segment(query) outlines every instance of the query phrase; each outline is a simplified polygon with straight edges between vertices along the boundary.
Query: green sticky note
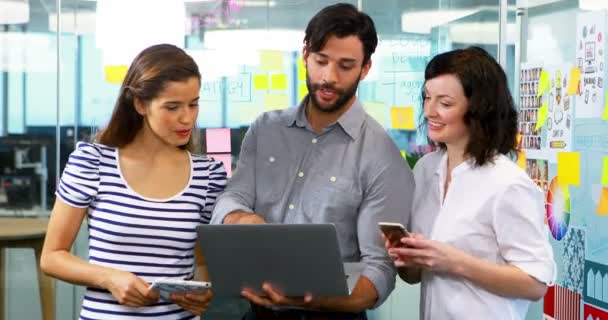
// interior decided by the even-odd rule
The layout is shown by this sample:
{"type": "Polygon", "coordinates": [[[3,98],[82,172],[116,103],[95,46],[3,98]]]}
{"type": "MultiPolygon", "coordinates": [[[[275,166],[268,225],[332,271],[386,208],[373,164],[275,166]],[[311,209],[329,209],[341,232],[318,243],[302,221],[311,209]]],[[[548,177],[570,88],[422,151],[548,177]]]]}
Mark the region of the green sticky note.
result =
{"type": "Polygon", "coordinates": [[[608,121],[608,91],[606,94],[605,104],[605,108],[602,119],[608,121]]]}
{"type": "Polygon", "coordinates": [[[272,86],[270,87],[274,90],[283,90],[287,89],[287,76],[284,74],[275,74],[271,76],[272,86]]]}
{"type": "Polygon", "coordinates": [[[365,111],[381,125],[386,128],[387,126],[388,111],[385,102],[377,102],[367,101],[362,103],[365,111]]]}
{"type": "Polygon", "coordinates": [[[548,72],[544,70],[542,70],[539,81],[539,85],[538,90],[537,97],[539,97],[550,88],[550,80],[548,72]]]}
{"type": "Polygon", "coordinates": [[[605,156],[603,160],[603,165],[602,180],[602,184],[604,187],[608,187],[608,156],[605,156]]]}
{"type": "Polygon", "coordinates": [[[242,103],[238,105],[238,107],[239,119],[242,125],[249,125],[260,115],[261,111],[259,106],[251,103],[242,103]]]}
{"type": "Polygon", "coordinates": [[[298,77],[298,81],[305,81],[306,79],[306,67],[305,67],[303,62],[303,58],[299,58],[301,59],[298,59],[297,71],[298,77]]]}
{"type": "Polygon", "coordinates": [[[298,98],[300,102],[308,93],[309,92],[306,84],[305,83],[303,84],[299,84],[298,94],[298,98]]]}
{"type": "Polygon", "coordinates": [[[557,165],[558,173],[558,180],[559,184],[564,185],[580,185],[580,152],[558,152],[558,161],[557,165]]]}
{"type": "Polygon", "coordinates": [[[288,108],[288,96],[285,94],[266,94],[264,97],[264,110],[266,111],[279,110],[288,108]]]}
{"type": "Polygon", "coordinates": [[[535,131],[539,131],[545,123],[547,119],[548,113],[548,106],[547,102],[544,102],[538,112],[538,118],[536,126],[535,131]]]}
{"type": "Polygon", "coordinates": [[[260,50],[260,66],[262,70],[266,72],[270,72],[283,71],[284,64],[283,63],[283,52],[276,50],[260,50]]]}
{"type": "Polygon", "coordinates": [[[268,80],[268,76],[264,74],[257,74],[253,76],[254,91],[255,90],[268,90],[269,86],[268,80]]]}

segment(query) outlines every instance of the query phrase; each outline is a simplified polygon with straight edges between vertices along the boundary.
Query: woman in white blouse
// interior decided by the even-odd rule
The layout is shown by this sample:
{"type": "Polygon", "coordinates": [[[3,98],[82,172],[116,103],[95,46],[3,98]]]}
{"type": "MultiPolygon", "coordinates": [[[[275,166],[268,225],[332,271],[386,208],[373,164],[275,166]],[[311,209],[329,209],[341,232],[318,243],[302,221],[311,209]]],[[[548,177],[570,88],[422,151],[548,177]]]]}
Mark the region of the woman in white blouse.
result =
{"type": "Polygon", "coordinates": [[[416,188],[411,219],[412,236],[401,239],[402,246],[396,247],[386,244],[402,279],[409,283],[421,283],[421,319],[524,319],[530,302],[542,298],[548,285],[554,281],[556,269],[544,222],[544,200],[542,192],[525,173],[508,156],[516,147],[517,123],[517,112],[508,88],[505,73],[495,60],[482,49],[473,47],[443,53],[433,58],[426,67],[424,90],[424,125],[430,138],[440,149],[421,158],[414,169],[416,188]]]}

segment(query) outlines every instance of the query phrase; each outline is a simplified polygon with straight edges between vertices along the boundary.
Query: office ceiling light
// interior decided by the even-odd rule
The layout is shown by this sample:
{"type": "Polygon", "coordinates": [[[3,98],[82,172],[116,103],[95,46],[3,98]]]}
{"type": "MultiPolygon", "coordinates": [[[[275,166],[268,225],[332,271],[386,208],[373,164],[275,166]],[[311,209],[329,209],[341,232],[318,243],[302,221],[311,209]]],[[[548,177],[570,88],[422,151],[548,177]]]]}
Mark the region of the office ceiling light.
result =
{"type": "Polygon", "coordinates": [[[184,44],[186,25],[186,12],[184,2],[172,0],[105,0],[97,2],[96,35],[96,44],[103,52],[104,66],[115,65],[129,65],[135,56],[142,50],[151,45],[162,43],[173,44],[182,48],[184,44]]]}
{"type": "Polygon", "coordinates": [[[583,10],[599,10],[608,9],[608,1],[604,0],[579,0],[579,8],[583,10]]]}
{"type": "Polygon", "coordinates": [[[28,0],[0,0],[0,24],[23,24],[29,22],[29,14],[30,12],[28,0]]]}
{"type": "Polygon", "coordinates": [[[473,8],[471,9],[447,10],[434,10],[424,11],[406,12],[402,14],[401,18],[402,32],[429,34],[432,28],[446,24],[452,21],[460,19],[476,13],[481,10],[478,8],[473,8]]]}

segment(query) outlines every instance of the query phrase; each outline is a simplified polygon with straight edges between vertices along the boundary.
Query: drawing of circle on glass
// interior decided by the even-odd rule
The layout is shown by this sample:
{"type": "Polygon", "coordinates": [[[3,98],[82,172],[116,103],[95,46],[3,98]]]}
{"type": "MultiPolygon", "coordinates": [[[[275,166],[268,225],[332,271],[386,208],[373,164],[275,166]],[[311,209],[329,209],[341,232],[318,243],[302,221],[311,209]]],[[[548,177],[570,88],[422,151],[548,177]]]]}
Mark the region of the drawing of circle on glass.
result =
{"type": "Polygon", "coordinates": [[[569,193],[567,191],[568,186],[560,186],[558,183],[558,177],[554,177],[551,181],[547,195],[546,204],[546,211],[547,223],[553,237],[555,239],[559,241],[565,236],[568,230],[570,219],[570,214],[571,210],[569,193]]]}

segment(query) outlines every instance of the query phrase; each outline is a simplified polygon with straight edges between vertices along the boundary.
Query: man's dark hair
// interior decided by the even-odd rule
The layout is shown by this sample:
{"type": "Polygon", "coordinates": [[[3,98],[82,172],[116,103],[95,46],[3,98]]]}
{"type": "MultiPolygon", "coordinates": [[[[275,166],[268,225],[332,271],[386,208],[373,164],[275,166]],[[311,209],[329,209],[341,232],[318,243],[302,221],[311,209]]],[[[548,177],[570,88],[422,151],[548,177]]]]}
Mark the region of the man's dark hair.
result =
{"type": "MultiPolygon", "coordinates": [[[[464,116],[464,122],[470,132],[469,140],[465,153],[475,159],[476,165],[481,166],[492,160],[496,154],[508,154],[516,150],[516,138],[518,130],[517,119],[517,114],[504,71],[494,58],[483,49],[478,47],[471,47],[464,49],[459,49],[436,55],[428,64],[425,71],[425,82],[436,77],[447,74],[453,75],[459,79],[468,102],[467,110],[464,116]]],[[[428,125],[427,120],[424,119],[423,127],[428,125]]],[[[442,149],[446,148],[445,144],[439,143],[442,149]]],[[[422,94],[424,102],[424,86],[422,94]]]]}
{"type": "Polygon", "coordinates": [[[309,52],[319,52],[326,43],[330,36],[335,36],[339,38],[356,35],[363,44],[364,56],[362,65],[366,65],[375,50],[378,42],[375,26],[371,18],[366,14],[359,11],[353,4],[339,3],[324,8],[313,17],[308,24],[305,31],[304,44],[309,52]]]}

